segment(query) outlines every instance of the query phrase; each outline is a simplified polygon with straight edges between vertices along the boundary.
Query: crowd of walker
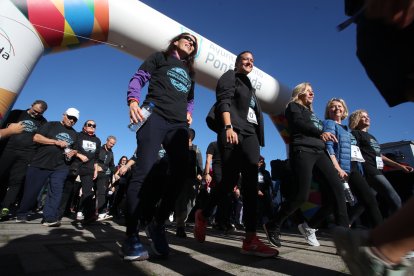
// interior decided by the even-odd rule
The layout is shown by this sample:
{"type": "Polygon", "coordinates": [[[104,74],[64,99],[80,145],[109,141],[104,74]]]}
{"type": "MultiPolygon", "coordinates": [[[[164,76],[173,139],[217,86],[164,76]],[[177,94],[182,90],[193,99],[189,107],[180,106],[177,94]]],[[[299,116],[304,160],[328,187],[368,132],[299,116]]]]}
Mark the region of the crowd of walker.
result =
{"type": "MultiPolygon", "coordinates": [[[[206,153],[206,161],[203,166],[201,150],[193,143],[196,133],[191,127],[194,98],[194,59],[197,52],[197,38],[189,33],[181,33],[171,39],[167,50],[151,54],[142,64],[129,82],[127,96],[131,124],[143,123],[136,133],[137,147],[131,158],[122,155],[116,167],[112,150],[116,143],[116,136],[109,136],[104,144],[95,134],[97,124],[93,119],[85,120],[81,132],[76,132],[73,127],[80,118],[80,112],[72,106],[63,112],[61,120],[49,122],[42,116],[47,109],[46,101],[36,100],[28,110],[12,110],[0,131],[1,217],[3,221],[15,218],[17,223],[25,223],[33,212],[43,211],[43,226],[59,227],[63,215],[86,224],[112,219],[124,220],[126,227],[126,237],[121,249],[122,258],[127,261],[143,261],[151,256],[140,240],[140,230],[144,230],[150,240],[153,255],[167,259],[170,250],[166,234],[166,224],[174,213],[177,237],[187,238],[186,220],[194,222],[193,233],[195,241],[202,243],[206,240],[206,229],[209,224],[219,231],[244,230],[245,234],[241,247],[241,253],[263,257],[276,257],[279,253],[277,248],[282,246],[281,235],[287,221],[295,225],[310,246],[320,246],[315,232],[319,228],[331,226],[338,252],[354,275],[387,275],[392,272],[404,272],[411,264],[403,257],[414,250],[413,222],[410,213],[414,205],[412,197],[404,206],[400,196],[382,172],[384,164],[410,174],[413,168],[384,156],[377,140],[369,131],[371,122],[368,112],[360,108],[350,114],[343,98],[332,98],[326,105],[324,120],[319,119],[313,111],[314,91],[310,83],[304,81],[295,87],[285,110],[290,139],[287,161],[279,161],[279,169],[272,168],[272,175],[266,170],[264,158],[260,154],[260,147],[264,147],[264,126],[261,108],[248,74],[253,70],[254,58],[252,51],[244,51],[237,55],[234,68],[224,73],[217,82],[216,101],[207,117],[208,126],[217,133],[217,140],[210,143],[206,153]],[[305,217],[299,208],[308,200],[313,182],[317,182],[321,197],[320,208],[310,217],[305,217]],[[281,182],[282,200],[275,200],[278,190],[274,183],[275,178],[281,182]],[[256,234],[258,226],[266,233],[268,242],[260,240],[256,234]],[[141,90],[148,82],[148,94],[141,100],[141,90]],[[143,111],[144,106],[151,106],[150,116],[143,111]],[[342,123],[349,115],[348,126],[342,123]]],[[[401,95],[400,102],[409,101],[411,97],[401,95]]],[[[387,100],[387,92],[380,87],[380,91],[387,100]]],[[[369,75],[376,83],[375,75],[369,75]]]]}

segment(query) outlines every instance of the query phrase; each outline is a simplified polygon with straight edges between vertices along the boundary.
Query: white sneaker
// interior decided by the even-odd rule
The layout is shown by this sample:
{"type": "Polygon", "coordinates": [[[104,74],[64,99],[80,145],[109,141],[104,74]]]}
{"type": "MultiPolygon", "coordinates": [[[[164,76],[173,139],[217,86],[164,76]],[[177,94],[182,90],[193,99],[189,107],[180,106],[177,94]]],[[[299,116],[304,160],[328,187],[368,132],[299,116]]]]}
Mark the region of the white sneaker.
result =
{"type": "Polygon", "coordinates": [[[84,216],[82,212],[78,212],[77,211],[76,220],[83,220],[84,218],[84,216]]]}
{"type": "Polygon", "coordinates": [[[113,217],[113,216],[106,214],[108,213],[102,213],[104,214],[99,214],[98,217],[97,221],[102,221],[106,220],[114,218],[113,217]]]}
{"type": "Polygon", "coordinates": [[[307,243],[312,246],[320,246],[320,244],[317,239],[315,233],[318,230],[309,227],[306,222],[303,223],[298,225],[298,228],[300,232],[304,237],[307,243]]]}

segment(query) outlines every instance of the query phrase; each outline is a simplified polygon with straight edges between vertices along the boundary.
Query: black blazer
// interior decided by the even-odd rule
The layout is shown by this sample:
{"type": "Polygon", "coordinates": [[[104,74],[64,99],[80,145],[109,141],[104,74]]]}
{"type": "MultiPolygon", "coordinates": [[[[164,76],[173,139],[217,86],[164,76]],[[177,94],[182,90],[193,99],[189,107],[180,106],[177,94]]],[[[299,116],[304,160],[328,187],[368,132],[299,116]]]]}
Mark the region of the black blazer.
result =
{"type": "Polygon", "coordinates": [[[237,73],[233,70],[229,70],[221,76],[217,84],[216,91],[216,111],[218,116],[220,117],[215,119],[220,122],[221,126],[224,128],[221,115],[224,112],[230,112],[232,126],[237,130],[241,130],[247,124],[251,124],[247,121],[247,117],[251,99],[253,95],[256,102],[256,116],[259,124],[256,127],[256,134],[257,134],[260,146],[264,147],[264,132],[263,117],[259,101],[256,99],[255,90],[252,86],[249,78],[245,74],[237,73]]]}

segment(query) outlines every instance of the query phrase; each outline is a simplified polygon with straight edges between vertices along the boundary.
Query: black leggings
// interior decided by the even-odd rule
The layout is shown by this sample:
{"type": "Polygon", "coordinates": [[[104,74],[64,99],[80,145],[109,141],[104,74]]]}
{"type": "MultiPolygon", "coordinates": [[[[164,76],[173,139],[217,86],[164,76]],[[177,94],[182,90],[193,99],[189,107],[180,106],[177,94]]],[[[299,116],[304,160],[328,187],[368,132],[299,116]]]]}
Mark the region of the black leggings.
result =
{"type": "Polygon", "coordinates": [[[174,123],[168,121],[156,113],[152,113],[146,122],[137,133],[137,142],[138,146],[136,155],[137,157],[136,164],[132,168],[132,173],[127,192],[127,203],[126,232],[128,236],[138,232],[138,223],[142,209],[151,208],[154,210],[154,218],[157,223],[163,224],[173,210],[175,201],[187,176],[188,158],[188,128],[186,122],[174,123]],[[156,165],[161,144],[163,145],[167,153],[169,166],[169,172],[168,183],[164,191],[156,190],[162,200],[156,209],[155,206],[142,206],[141,200],[148,196],[152,198],[158,196],[153,194],[145,195],[145,191],[141,191],[144,185],[158,185],[152,181],[148,182],[151,175],[150,173],[156,165]]]}
{"type": "Polygon", "coordinates": [[[341,181],[327,153],[323,150],[303,149],[298,149],[292,146],[290,153],[290,163],[293,176],[293,180],[291,184],[295,186],[297,190],[296,194],[289,200],[284,201],[281,205],[281,208],[274,218],[270,221],[269,225],[280,227],[287,218],[294,212],[305,202],[308,200],[312,178],[313,169],[316,168],[320,171],[320,176],[333,193],[335,205],[334,211],[337,225],[348,227],[349,224],[344,193],[341,181]]]}

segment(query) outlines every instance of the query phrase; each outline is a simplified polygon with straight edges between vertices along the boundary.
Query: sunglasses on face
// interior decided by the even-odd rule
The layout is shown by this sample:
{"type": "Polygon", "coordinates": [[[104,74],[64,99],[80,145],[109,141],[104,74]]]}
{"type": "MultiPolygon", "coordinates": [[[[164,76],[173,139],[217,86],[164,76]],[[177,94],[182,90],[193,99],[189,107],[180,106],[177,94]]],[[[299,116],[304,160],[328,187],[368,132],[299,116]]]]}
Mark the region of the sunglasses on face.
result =
{"type": "Polygon", "coordinates": [[[76,123],[77,122],[77,118],[74,116],[66,115],[67,118],[72,121],[76,123]]]}
{"type": "Polygon", "coordinates": [[[96,124],[88,123],[85,125],[88,127],[96,128],[96,124]]]}
{"type": "Polygon", "coordinates": [[[197,44],[193,39],[192,37],[188,36],[184,36],[180,38],[183,39],[184,39],[190,42],[192,42],[193,46],[197,45],[197,44]]]}

